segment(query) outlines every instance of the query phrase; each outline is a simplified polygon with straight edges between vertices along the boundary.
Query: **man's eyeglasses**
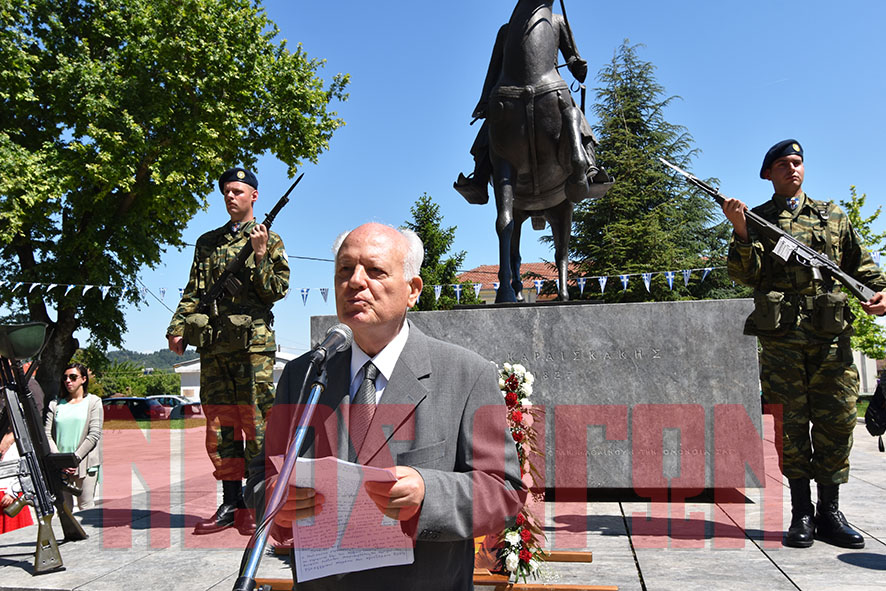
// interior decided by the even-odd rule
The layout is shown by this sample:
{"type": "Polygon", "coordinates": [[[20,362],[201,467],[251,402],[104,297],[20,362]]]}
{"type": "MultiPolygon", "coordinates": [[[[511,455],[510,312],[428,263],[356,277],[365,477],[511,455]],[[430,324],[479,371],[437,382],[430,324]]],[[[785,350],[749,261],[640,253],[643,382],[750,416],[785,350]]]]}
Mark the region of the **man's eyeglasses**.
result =
{"type": "Polygon", "coordinates": [[[65,374],[64,376],[64,380],[67,381],[72,381],[76,380],[80,378],[79,374],[73,373],[71,374],[65,374]]]}

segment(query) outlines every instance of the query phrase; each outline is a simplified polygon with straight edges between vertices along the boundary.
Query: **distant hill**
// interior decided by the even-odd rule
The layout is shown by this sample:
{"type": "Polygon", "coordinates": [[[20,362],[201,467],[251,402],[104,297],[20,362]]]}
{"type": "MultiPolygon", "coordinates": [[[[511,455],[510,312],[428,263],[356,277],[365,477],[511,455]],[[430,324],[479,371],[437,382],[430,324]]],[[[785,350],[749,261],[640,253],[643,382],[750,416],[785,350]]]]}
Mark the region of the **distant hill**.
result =
{"type": "Polygon", "coordinates": [[[109,360],[114,361],[129,361],[146,368],[152,368],[158,371],[172,371],[173,365],[186,361],[198,358],[200,356],[193,350],[186,351],[184,355],[180,356],[167,349],[165,350],[159,350],[152,353],[142,353],[125,350],[109,351],[106,355],[109,360]]]}

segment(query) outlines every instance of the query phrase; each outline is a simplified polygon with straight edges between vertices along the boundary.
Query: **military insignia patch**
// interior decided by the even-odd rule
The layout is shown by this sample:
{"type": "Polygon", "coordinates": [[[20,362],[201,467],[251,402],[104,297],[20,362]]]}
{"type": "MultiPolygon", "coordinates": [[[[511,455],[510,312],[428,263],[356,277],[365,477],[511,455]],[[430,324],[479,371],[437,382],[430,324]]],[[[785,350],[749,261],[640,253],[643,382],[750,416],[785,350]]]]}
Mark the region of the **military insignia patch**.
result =
{"type": "Polygon", "coordinates": [[[245,178],[246,174],[244,171],[241,170],[236,172],[236,174],[238,178],[242,180],[243,179],[245,178]]]}
{"type": "Polygon", "coordinates": [[[793,143],[792,145],[792,149],[797,152],[800,152],[801,148],[800,147],[797,143],[793,143]]]}

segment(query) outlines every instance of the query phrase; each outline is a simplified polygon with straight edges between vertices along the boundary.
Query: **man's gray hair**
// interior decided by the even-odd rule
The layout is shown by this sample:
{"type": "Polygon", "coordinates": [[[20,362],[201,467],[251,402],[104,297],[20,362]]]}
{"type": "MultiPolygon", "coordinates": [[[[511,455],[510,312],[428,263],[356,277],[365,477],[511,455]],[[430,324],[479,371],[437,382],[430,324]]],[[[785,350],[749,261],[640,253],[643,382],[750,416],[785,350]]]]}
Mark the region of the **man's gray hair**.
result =
{"type": "MultiPolygon", "coordinates": [[[[407,250],[403,266],[404,276],[408,281],[419,275],[424,255],[424,246],[422,240],[414,231],[404,228],[395,228],[392,226],[387,226],[397,231],[403,237],[406,242],[407,250]]],[[[340,234],[335,240],[332,247],[332,251],[336,260],[340,247],[351,231],[351,229],[340,234]]]]}

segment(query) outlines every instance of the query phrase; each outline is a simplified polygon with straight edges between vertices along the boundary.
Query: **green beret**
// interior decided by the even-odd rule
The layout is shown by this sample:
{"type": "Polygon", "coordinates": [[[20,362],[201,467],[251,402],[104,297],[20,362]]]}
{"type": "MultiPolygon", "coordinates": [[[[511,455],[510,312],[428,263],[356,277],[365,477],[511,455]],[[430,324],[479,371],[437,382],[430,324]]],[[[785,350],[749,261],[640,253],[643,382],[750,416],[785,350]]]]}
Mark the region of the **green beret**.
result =
{"type": "Polygon", "coordinates": [[[803,149],[797,140],[793,139],[786,139],[772,146],[767,152],[764,158],[760,173],[760,178],[764,178],[764,172],[769,169],[774,161],[785,156],[796,154],[803,158],[803,149]]]}
{"type": "Polygon", "coordinates": [[[252,172],[240,167],[235,167],[229,169],[222,174],[218,181],[220,191],[224,192],[224,185],[228,182],[235,181],[247,184],[258,190],[258,182],[257,178],[252,172]]]}

